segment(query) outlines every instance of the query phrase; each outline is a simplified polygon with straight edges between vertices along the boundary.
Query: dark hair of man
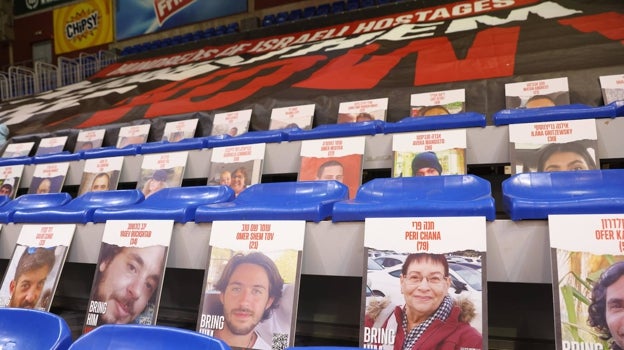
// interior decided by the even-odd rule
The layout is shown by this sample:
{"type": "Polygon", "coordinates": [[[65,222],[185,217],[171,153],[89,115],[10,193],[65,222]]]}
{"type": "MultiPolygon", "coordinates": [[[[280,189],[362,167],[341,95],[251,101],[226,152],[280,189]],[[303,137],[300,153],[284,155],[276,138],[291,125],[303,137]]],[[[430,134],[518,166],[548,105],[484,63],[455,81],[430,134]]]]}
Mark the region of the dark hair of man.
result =
{"type": "Polygon", "coordinates": [[[413,262],[424,263],[428,263],[439,264],[443,266],[444,272],[444,277],[449,276],[449,268],[448,263],[446,258],[443,254],[421,253],[414,253],[408,255],[405,261],[402,266],[402,271],[401,271],[404,276],[407,275],[409,265],[413,262]]]}
{"type": "Polygon", "coordinates": [[[324,171],[327,167],[335,166],[339,166],[343,169],[343,165],[339,162],[335,160],[331,160],[324,163],[318,168],[317,173],[317,178],[321,178],[322,175],[324,171]]]}
{"type": "Polygon", "coordinates": [[[587,150],[587,148],[578,142],[573,141],[566,143],[556,143],[548,144],[542,148],[538,159],[538,163],[537,172],[544,172],[544,166],[546,162],[553,154],[558,153],[568,152],[575,153],[579,155],[583,158],[590,169],[596,169],[597,167],[595,162],[587,150]]]}
{"type": "Polygon", "coordinates": [[[606,269],[601,275],[597,282],[594,284],[591,295],[591,302],[588,308],[588,324],[600,333],[601,333],[600,338],[607,341],[611,336],[606,319],[606,294],[607,288],[617,281],[620,277],[624,276],[624,261],[615,263],[606,269]]]}
{"type": "Polygon", "coordinates": [[[55,262],[55,254],[53,248],[42,248],[26,247],[18,262],[15,273],[14,280],[17,281],[22,274],[45,267],[47,267],[51,270],[55,262]]]}
{"type": "Polygon", "coordinates": [[[262,267],[266,272],[269,282],[269,298],[273,298],[273,303],[263,314],[262,320],[268,319],[271,315],[272,310],[278,307],[282,295],[282,291],[284,282],[275,263],[268,257],[262,253],[258,252],[252,252],[246,255],[239,253],[235,254],[228,262],[223,271],[220,278],[215,284],[215,288],[222,293],[224,293],[230,281],[231,276],[239,265],[244,264],[253,264],[262,267]]]}

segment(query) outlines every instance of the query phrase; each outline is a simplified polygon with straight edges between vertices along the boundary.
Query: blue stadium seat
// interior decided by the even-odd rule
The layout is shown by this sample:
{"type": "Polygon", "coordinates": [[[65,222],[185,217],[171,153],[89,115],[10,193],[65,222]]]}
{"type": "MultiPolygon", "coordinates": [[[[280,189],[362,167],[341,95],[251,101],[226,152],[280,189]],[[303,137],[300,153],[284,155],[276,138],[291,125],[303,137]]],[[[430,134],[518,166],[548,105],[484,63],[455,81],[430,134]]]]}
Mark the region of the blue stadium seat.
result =
{"type": "Polygon", "coordinates": [[[288,20],[291,21],[299,20],[299,19],[303,18],[303,10],[301,9],[293,9],[295,10],[291,10],[288,16],[288,20]]]}
{"type": "Polygon", "coordinates": [[[32,164],[33,160],[33,157],[27,156],[19,156],[21,157],[5,158],[0,158],[0,167],[4,166],[21,165],[25,165],[32,164]]]}
{"type": "Polygon", "coordinates": [[[106,324],[100,326],[80,337],[68,348],[72,350],[95,350],[146,349],[194,349],[217,350],[230,350],[229,346],[224,342],[220,340],[194,331],[166,326],[153,325],[123,324],[119,325],[115,324],[106,324]]]}
{"type": "Polygon", "coordinates": [[[601,118],[612,118],[624,116],[624,101],[616,101],[607,105],[595,107],[582,104],[574,104],[535,108],[515,109],[506,109],[494,113],[492,117],[495,125],[504,125],[522,123],[552,121],[571,120],[601,118]]]}
{"type": "Polygon", "coordinates": [[[72,342],[72,336],[68,325],[62,317],[48,312],[31,309],[13,308],[0,308],[0,349],[37,349],[64,350],[69,349],[72,342]]]}
{"type": "Polygon", "coordinates": [[[278,12],[275,18],[276,19],[276,23],[279,24],[287,22],[289,20],[289,16],[288,12],[278,12]]]}
{"type": "Polygon", "coordinates": [[[620,213],[624,212],[624,169],[611,169],[605,170],[568,171],[558,172],[540,172],[516,174],[502,182],[503,208],[512,220],[535,219],[547,219],[549,214],[601,214],[620,213]]]}
{"type": "Polygon", "coordinates": [[[263,183],[253,185],[244,190],[231,202],[203,205],[198,207],[195,213],[195,222],[211,222],[215,220],[302,220],[318,222],[329,217],[334,203],[348,199],[349,193],[347,186],[337,181],[311,181],[263,183]]]}
{"type": "Polygon", "coordinates": [[[142,145],[129,145],[123,148],[117,148],[113,146],[109,146],[90,149],[86,150],[82,150],[79,152],[81,159],[85,159],[104,158],[111,157],[124,156],[137,155],[142,145]]]}
{"type": "Polygon", "coordinates": [[[196,208],[201,205],[217,203],[230,201],[234,199],[234,192],[230,187],[224,186],[190,186],[188,187],[176,187],[161,189],[137,204],[107,208],[97,208],[93,214],[93,223],[100,223],[109,220],[153,219],[172,220],[176,222],[183,223],[193,220],[196,208]]]}
{"type": "Polygon", "coordinates": [[[215,28],[215,34],[218,35],[224,35],[226,32],[227,31],[227,27],[224,25],[220,25],[216,27],[215,28]]]}
{"type": "Polygon", "coordinates": [[[209,38],[215,36],[215,28],[213,27],[209,27],[211,28],[207,28],[204,32],[204,36],[205,38],[209,38]]]}
{"type": "Polygon", "coordinates": [[[384,133],[388,134],[391,133],[410,132],[415,131],[423,131],[475,127],[486,127],[486,118],[484,114],[473,112],[465,112],[456,114],[435,116],[435,118],[431,117],[406,117],[397,122],[385,122],[384,127],[384,133]]]}
{"type": "Polygon", "coordinates": [[[352,10],[357,9],[360,7],[359,2],[359,0],[347,0],[347,9],[348,11],[352,10]]]}
{"type": "Polygon", "coordinates": [[[1,207],[10,201],[11,201],[11,198],[5,195],[1,195],[0,198],[0,207],[1,207]]]}
{"type": "Polygon", "coordinates": [[[374,135],[383,131],[384,122],[379,120],[354,123],[332,124],[326,124],[320,125],[310,130],[306,130],[295,128],[284,129],[285,137],[287,141],[304,140],[319,139],[337,137],[346,137],[353,136],[374,135]]]}
{"type": "Polygon", "coordinates": [[[484,216],[490,221],[495,219],[494,199],[491,195],[491,186],[488,181],[473,175],[444,175],[446,176],[378,178],[372,180],[360,186],[354,199],[335,203],[331,216],[334,222],[345,221],[363,221],[367,217],[397,217],[430,216],[446,217],[451,216],[484,216]]]}
{"type": "Polygon", "coordinates": [[[80,160],[81,156],[79,153],[72,153],[68,151],[61,151],[63,152],[35,156],[32,158],[33,164],[52,163],[68,162],[72,161],[76,161],[80,160]]]}
{"type": "Polygon", "coordinates": [[[312,6],[308,6],[310,7],[305,7],[303,11],[303,18],[308,18],[312,17],[316,15],[316,7],[312,6]]]}
{"type": "Polygon", "coordinates": [[[283,141],[287,138],[284,130],[264,130],[262,131],[251,131],[234,137],[227,135],[222,135],[210,136],[202,138],[204,141],[204,148],[224,147],[225,146],[243,145],[261,143],[278,143],[283,141]]]}
{"type": "Polygon", "coordinates": [[[177,142],[160,141],[158,142],[151,142],[143,144],[138,151],[139,154],[145,154],[162,153],[184,151],[202,149],[204,143],[202,138],[186,138],[188,139],[183,139],[177,142]]]}
{"type": "Polygon", "coordinates": [[[329,15],[331,12],[331,5],[329,4],[322,4],[318,6],[316,12],[316,16],[318,16],[329,15]]]}
{"type": "Polygon", "coordinates": [[[346,6],[344,1],[336,1],[332,3],[332,7],[331,12],[335,14],[343,12],[346,10],[346,6]]]}
{"type": "Polygon", "coordinates": [[[232,22],[226,26],[226,34],[229,34],[239,32],[240,28],[240,26],[238,22],[232,22]]]}
{"type": "Polygon", "coordinates": [[[261,24],[263,27],[270,26],[276,24],[276,16],[273,14],[268,14],[263,17],[261,24]]]}
{"type": "Polygon", "coordinates": [[[72,200],[71,195],[65,192],[59,193],[37,194],[26,194],[19,196],[0,207],[0,222],[5,223],[12,222],[14,212],[18,210],[29,209],[36,209],[51,208],[61,206],[72,200]]]}
{"type": "Polygon", "coordinates": [[[134,190],[117,190],[94,192],[88,192],[72,200],[64,205],[46,208],[30,209],[19,209],[14,211],[12,219],[13,223],[76,223],[85,224],[92,221],[93,212],[98,208],[112,208],[118,206],[124,206],[136,204],[145,199],[143,193],[139,190],[134,190]]]}
{"type": "Polygon", "coordinates": [[[360,6],[363,8],[375,6],[375,0],[360,0],[360,6]]]}

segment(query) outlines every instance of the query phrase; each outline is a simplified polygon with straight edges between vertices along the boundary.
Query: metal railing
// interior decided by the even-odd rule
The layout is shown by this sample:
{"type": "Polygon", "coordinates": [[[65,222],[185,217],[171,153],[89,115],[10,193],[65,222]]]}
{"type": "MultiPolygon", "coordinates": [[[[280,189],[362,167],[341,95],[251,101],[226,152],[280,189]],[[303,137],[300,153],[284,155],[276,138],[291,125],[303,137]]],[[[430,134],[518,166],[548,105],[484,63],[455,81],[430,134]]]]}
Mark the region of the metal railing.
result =
{"type": "Polygon", "coordinates": [[[6,72],[0,72],[0,101],[5,101],[29,96],[79,82],[95,74],[100,70],[112,63],[116,62],[117,56],[115,52],[102,50],[95,54],[90,54],[82,53],[76,58],[59,57],[57,61],[57,65],[41,62],[35,62],[33,68],[18,65],[9,67],[6,72]]]}

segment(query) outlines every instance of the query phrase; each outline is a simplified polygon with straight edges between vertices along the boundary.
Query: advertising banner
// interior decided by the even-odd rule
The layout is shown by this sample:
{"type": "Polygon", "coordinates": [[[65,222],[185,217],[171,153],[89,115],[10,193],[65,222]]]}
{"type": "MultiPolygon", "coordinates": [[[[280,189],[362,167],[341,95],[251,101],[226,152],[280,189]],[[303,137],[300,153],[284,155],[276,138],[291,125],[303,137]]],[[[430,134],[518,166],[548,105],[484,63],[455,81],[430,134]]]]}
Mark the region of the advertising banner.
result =
{"type": "Polygon", "coordinates": [[[112,42],[113,40],[113,20],[111,0],[88,0],[53,10],[54,39],[55,53],[60,54],[83,49],[112,42]]]}

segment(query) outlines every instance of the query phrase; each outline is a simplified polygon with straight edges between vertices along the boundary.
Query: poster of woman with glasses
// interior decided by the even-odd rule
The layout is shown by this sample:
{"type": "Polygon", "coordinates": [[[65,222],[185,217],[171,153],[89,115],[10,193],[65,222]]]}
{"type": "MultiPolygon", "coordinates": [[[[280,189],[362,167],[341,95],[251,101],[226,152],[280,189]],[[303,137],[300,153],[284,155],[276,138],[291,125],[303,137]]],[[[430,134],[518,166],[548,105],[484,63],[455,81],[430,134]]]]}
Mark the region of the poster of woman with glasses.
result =
{"type": "Polygon", "coordinates": [[[485,266],[486,232],[484,217],[419,217],[415,218],[366,218],[364,239],[367,271],[364,281],[360,338],[360,346],[366,348],[403,350],[451,348],[472,349],[482,349],[487,339],[486,312],[483,308],[485,295],[486,277],[481,266],[485,266]],[[471,227],[470,239],[466,239],[466,227],[471,227]]]}

